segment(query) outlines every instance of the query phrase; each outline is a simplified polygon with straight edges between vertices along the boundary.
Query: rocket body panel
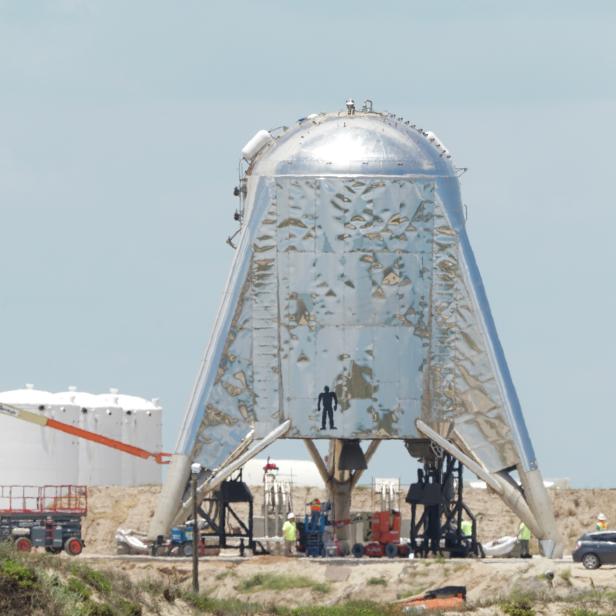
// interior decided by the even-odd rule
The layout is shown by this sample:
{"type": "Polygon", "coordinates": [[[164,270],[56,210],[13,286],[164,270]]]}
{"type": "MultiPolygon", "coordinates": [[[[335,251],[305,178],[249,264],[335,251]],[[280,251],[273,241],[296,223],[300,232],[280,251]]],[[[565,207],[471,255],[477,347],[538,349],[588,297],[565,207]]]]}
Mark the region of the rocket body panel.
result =
{"type": "Polygon", "coordinates": [[[292,425],[285,438],[416,438],[415,420],[420,417],[481,461],[492,472],[520,463],[526,432],[523,419],[512,426],[511,405],[494,349],[484,313],[488,311],[466,237],[457,180],[453,168],[421,134],[373,113],[360,116],[329,116],[292,129],[262,151],[247,172],[247,217],[219,316],[193,396],[178,449],[213,470],[222,464],[253,425],[259,439],[288,418],[292,425]],[[336,393],[339,406],[335,414],[337,432],[322,432],[317,399],[325,384],[336,393]]]}

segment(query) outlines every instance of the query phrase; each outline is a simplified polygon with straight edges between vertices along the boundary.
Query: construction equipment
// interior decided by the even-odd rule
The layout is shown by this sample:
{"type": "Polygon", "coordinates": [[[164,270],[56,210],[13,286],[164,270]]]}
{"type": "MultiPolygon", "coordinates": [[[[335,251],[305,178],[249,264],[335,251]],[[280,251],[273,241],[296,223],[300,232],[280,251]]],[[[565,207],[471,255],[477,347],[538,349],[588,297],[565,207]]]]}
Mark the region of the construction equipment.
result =
{"type": "MultiPolygon", "coordinates": [[[[167,545],[167,554],[171,555],[191,557],[193,554],[193,539],[194,525],[193,521],[189,521],[186,525],[172,528],[170,539],[167,545]]],[[[198,544],[197,542],[199,556],[206,555],[206,547],[202,535],[199,531],[198,544]]],[[[219,550],[215,553],[218,554],[219,550]]]]}
{"type": "MultiPolygon", "coordinates": [[[[157,541],[152,543],[143,534],[130,529],[116,529],[116,550],[118,554],[150,554],[154,556],[164,556],[191,557],[193,553],[193,522],[188,520],[187,524],[172,528],[169,537],[159,537],[157,541]]],[[[220,552],[219,547],[206,545],[200,531],[198,542],[198,556],[217,556],[220,552]]]]}
{"type": "MultiPolygon", "coordinates": [[[[0,538],[14,538],[18,549],[28,551],[33,547],[45,547],[49,552],[58,553],[64,548],[71,555],[80,554],[85,544],[81,537],[81,518],[87,514],[87,490],[85,486],[65,485],[67,486],[10,486],[0,487],[0,538]]],[[[150,452],[138,447],[54,419],[40,414],[0,402],[0,414],[31,423],[42,428],[50,428],[144,459],[152,459],[159,464],[169,464],[168,458],[171,454],[160,452],[150,452]]],[[[131,536],[130,541],[120,532],[115,538],[123,551],[136,551],[142,553],[148,547],[137,537],[131,536]]],[[[44,411],[42,405],[39,410],[44,411]]]]}
{"type": "MultiPolygon", "coordinates": [[[[263,554],[267,552],[260,542],[254,540],[253,534],[253,496],[248,486],[242,479],[242,473],[241,468],[234,476],[222,482],[217,490],[204,499],[198,509],[198,513],[204,520],[201,537],[205,539],[210,538],[216,538],[219,549],[237,548],[243,557],[246,547],[254,552],[263,554]],[[247,513],[243,516],[234,508],[234,504],[247,504],[247,513]]],[[[208,546],[213,545],[208,542],[208,546]]]]}
{"type": "MultiPolygon", "coordinates": [[[[199,556],[219,554],[221,549],[235,548],[239,550],[240,556],[244,556],[246,548],[257,554],[265,554],[269,553],[262,544],[254,539],[253,495],[242,477],[241,469],[230,478],[223,481],[215,491],[205,498],[197,509],[198,547],[199,556]],[[247,504],[247,510],[243,515],[235,508],[235,504],[247,504]]],[[[193,556],[193,534],[195,526],[195,520],[189,520],[184,524],[172,527],[170,537],[160,536],[151,544],[149,549],[152,555],[179,556],[193,556]]],[[[140,540],[130,542],[123,532],[116,535],[120,551],[141,552],[148,546],[140,540]]]]}
{"type": "MultiPolygon", "coordinates": [[[[328,555],[326,547],[326,529],[329,525],[329,518],[328,513],[331,509],[330,503],[319,503],[317,508],[314,502],[307,505],[309,508],[305,515],[303,524],[297,526],[300,532],[300,547],[304,550],[306,556],[313,557],[319,557],[328,555]]],[[[337,549],[333,543],[331,549],[333,553],[330,555],[336,555],[337,549]]]]}
{"type": "Polygon", "coordinates": [[[410,546],[416,556],[427,557],[430,553],[455,557],[484,556],[481,545],[477,540],[477,526],[475,517],[470,509],[463,501],[463,465],[433,442],[427,439],[423,440],[406,441],[409,452],[423,462],[423,468],[418,469],[418,481],[410,485],[405,501],[411,504],[410,546]],[[471,523],[471,536],[465,535],[462,529],[462,523],[464,515],[471,523]],[[419,513],[418,506],[422,506],[423,510],[419,513]]]}
{"type": "Polygon", "coordinates": [[[198,556],[211,556],[218,555],[221,549],[237,548],[243,557],[247,548],[256,554],[268,554],[261,542],[254,539],[253,496],[247,484],[243,482],[241,469],[232,477],[222,482],[216,490],[203,500],[197,510],[198,514],[196,522],[192,520],[172,528],[169,536],[158,536],[154,542],[146,541],[131,530],[118,529],[116,536],[117,549],[119,553],[150,553],[154,556],[181,556],[190,557],[193,553],[193,534],[196,525],[198,529],[198,556]],[[247,510],[243,514],[235,508],[235,504],[245,504],[247,510]]]}
{"type": "Polygon", "coordinates": [[[0,540],[13,540],[18,551],[29,552],[34,547],[41,547],[51,553],[58,554],[64,549],[71,557],[80,554],[85,544],[81,535],[81,518],[87,514],[87,487],[78,485],[50,485],[48,486],[0,486],[0,540]]]}
{"type": "Polygon", "coordinates": [[[364,536],[364,542],[356,542],[353,546],[351,552],[357,559],[365,555],[371,557],[384,557],[393,558],[399,556],[407,557],[409,553],[408,543],[401,543],[400,484],[400,479],[389,479],[373,478],[372,489],[372,513],[370,517],[369,530],[364,536]]]}
{"type": "MultiPolygon", "coordinates": [[[[167,460],[172,454],[160,452],[150,452],[140,448],[63,422],[58,421],[54,419],[4,403],[0,403],[0,414],[22,420],[39,426],[53,429],[106,446],[143,459],[148,459],[152,458],[157,464],[168,464],[170,460],[167,460]]],[[[44,410],[44,407],[40,407],[39,410],[44,410]]]]}
{"type": "Polygon", "coordinates": [[[280,478],[278,466],[268,458],[263,470],[263,501],[264,537],[280,537],[282,530],[282,525],[288,514],[293,511],[292,496],[292,481],[280,478]]]}
{"type": "Polygon", "coordinates": [[[366,543],[355,543],[351,550],[352,554],[357,558],[361,558],[365,555],[371,557],[383,557],[394,558],[400,556],[405,557],[409,555],[410,551],[407,543],[401,543],[400,538],[401,517],[399,511],[392,510],[388,511],[377,511],[372,514],[370,520],[370,528],[366,543]]]}
{"type": "Polygon", "coordinates": [[[405,599],[400,602],[403,614],[415,614],[421,611],[428,610],[453,610],[457,611],[464,608],[466,597],[466,586],[448,586],[428,591],[417,596],[405,599]]]}

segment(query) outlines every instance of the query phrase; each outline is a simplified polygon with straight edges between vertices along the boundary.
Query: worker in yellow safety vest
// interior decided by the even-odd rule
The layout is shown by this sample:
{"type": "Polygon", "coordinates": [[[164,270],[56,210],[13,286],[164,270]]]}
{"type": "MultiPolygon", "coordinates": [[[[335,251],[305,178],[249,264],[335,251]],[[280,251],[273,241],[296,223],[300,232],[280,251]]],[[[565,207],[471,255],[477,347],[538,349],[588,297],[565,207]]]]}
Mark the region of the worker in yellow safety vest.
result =
{"type": "Polygon", "coordinates": [[[521,547],[520,554],[520,558],[529,558],[531,557],[529,549],[529,545],[531,537],[531,532],[527,525],[523,522],[520,522],[518,533],[518,539],[521,547]]]}
{"type": "Polygon", "coordinates": [[[298,530],[296,524],[294,512],[288,513],[287,519],[284,523],[282,529],[284,541],[284,552],[285,556],[290,556],[294,554],[297,540],[297,536],[298,530]]]}
{"type": "Polygon", "coordinates": [[[461,523],[460,528],[461,531],[463,536],[467,538],[471,538],[472,536],[472,531],[473,525],[471,521],[469,520],[464,519],[461,523]]]}

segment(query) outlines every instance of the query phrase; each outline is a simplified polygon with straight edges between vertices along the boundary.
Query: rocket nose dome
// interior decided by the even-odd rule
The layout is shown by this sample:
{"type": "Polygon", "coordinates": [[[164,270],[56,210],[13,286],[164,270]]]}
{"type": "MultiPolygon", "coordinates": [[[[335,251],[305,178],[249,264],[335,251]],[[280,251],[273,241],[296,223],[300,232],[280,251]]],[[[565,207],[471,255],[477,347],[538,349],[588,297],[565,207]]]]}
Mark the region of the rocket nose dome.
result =
{"type": "Polygon", "coordinates": [[[418,131],[385,114],[367,113],[357,113],[352,116],[334,113],[321,115],[298,123],[261,152],[248,172],[252,175],[332,175],[347,174],[376,175],[396,175],[419,174],[438,176],[454,176],[454,169],[441,146],[418,131]]]}

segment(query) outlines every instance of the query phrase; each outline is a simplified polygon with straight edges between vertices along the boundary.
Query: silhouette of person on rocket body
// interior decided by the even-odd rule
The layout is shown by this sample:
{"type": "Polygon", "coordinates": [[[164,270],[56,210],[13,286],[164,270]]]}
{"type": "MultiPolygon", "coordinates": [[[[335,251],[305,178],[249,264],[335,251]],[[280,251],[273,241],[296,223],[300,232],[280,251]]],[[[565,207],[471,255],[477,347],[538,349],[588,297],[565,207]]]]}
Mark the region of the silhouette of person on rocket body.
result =
{"type": "Polygon", "coordinates": [[[325,386],[323,392],[319,394],[317,411],[321,410],[321,404],[323,405],[321,430],[326,430],[326,418],[329,417],[329,428],[333,430],[338,429],[334,426],[333,411],[337,409],[338,403],[337,398],[335,393],[329,391],[329,387],[325,386]],[[334,405],[332,410],[332,401],[334,405]]]}

